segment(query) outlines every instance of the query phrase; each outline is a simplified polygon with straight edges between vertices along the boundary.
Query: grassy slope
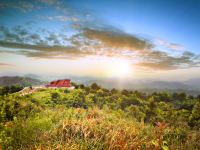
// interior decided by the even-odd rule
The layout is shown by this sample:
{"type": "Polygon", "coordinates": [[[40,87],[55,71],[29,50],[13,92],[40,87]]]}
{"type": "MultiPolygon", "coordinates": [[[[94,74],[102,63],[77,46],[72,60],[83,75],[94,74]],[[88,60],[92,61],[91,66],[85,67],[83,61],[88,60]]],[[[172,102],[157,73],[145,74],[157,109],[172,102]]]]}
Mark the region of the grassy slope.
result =
{"type": "MultiPolygon", "coordinates": [[[[131,149],[131,150],[142,149],[162,149],[167,150],[168,148],[173,149],[195,149],[191,142],[194,141],[196,134],[187,133],[185,140],[178,143],[175,140],[170,143],[165,139],[165,136],[170,135],[174,139],[179,137],[173,137],[173,133],[177,132],[178,129],[172,128],[164,124],[159,124],[155,126],[148,124],[144,124],[144,122],[138,122],[135,120],[126,116],[125,112],[118,110],[112,110],[107,107],[105,107],[101,110],[95,106],[88,109],[76,108],[67,108],[61,104],[50,108],[47,103],[51,98],[51,93],[56,93],[52,88],[47,90],[41,90],[32,94],[20,97],[20,105],[26,108],[31,104],[35,111],[35,113],[31,114],[26,120],[18,118],[16,118],[11,122],[7,122],[6,126],[12,129],[12,135],[14,138],[9,148],[12,149],[64,149],[69,150],[75,149],[79,150],[94,149],[126,150],[131,149]],[[32,103],[29,98],[34,99],[32,103]]],[[[65,97],[66,94],[61,90],[55,90],[61,97],[65,97]]]]}

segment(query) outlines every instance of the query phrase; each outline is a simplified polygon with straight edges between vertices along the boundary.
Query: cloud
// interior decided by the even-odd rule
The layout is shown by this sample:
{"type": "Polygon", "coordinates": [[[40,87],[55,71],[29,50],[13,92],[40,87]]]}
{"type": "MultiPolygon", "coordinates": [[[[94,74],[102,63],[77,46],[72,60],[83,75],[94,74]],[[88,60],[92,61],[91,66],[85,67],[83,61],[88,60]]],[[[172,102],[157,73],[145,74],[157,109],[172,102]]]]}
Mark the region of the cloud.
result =
{"type": "Polygon", "coordinates": [[[154,49],[155,45],[150,41],[142,39],[135,35],[131,35],[124,32],[120,30],[113,28],[105,28],[107,29],[99,28],[85,28],[80,26],[72,37],[68,37],[63,33],[53,33],[49,31],[43,30],[38,33],[29,31],[22,26],[18,26],[12,29],[9,29],[1,25],[0,30],[1,35],[2,33],[2,37],[0,40],[0,47],[6,48],[6,50],[0,50],[0,52],[4,52],[16,54],[34,58],[59,59],[75,59],[79,58],[93,55],[115,57],[123,57],[130,60],[135,65],[140,68],[155,70],[169,70],[187,68],[192,67],[196,67],[200,66],[200,56],[188,51],[180,51],[179,55],[173,56],[169,54],[169,53],[154,49]]]}
{"type": "Polygon", "coordinates": [[[169,49],[176,50],[184,50],[186,48],[181,45],[173,43],[170,43],[168,46],[169,49]]]}
{"type": "Polygon", "coordinates": [[[47,40],[53,42],[53,44],[57,44],[56,45],[60,44],[60,43],[59,39],[57,35],[51,33],[50,35],[49,33],[49,37],[48,35],[47,40]]]}
{"type": "Polygon", "coordinates": [[[135,36],[124,33],[121,31],[102,31],[91,29],[80,29],[79,32],[70,38],[68,38],[65,36],[49,32],[45,33],[46,36],[42,38],[40,34],[34,33],[29,32],[22,27],[18,27],[14,30],[10,30],[2,26],[0,29],[3,33],[3,38],[0,42],[0,46],[15,49],[19,49],[18,55],[19,54],[25,55],[29,57],[39,57],[43,58],[45,57],[49,58],[55,56],[55,59],[59,55],[63,54],[66,55],[73,55],[78,57],[80,56],[93,55],[116,56],[125,55],[123,56],[129,55],[131,51],[133,52],[135,51],[148,49],[152,47],[151,43],[142,39],[138,38],[135,36]],[[33,49],[35,51],[29,51],[33,49]]]}
{"type": "Polygon", "coordinates": [[[83,36],[91,40],[96,40],[100,42],[107,47],[116,49],[120,49],[137,50],[141,50],[150,49],[154,46],[148,41],[143,39],[141,39],[136,36],[128,34],[124,32],[118,31],[98,30],[97,30],[86,28],[83,31],[83,36]]]}
{"type": "Polygon", "coordinates": [[[1,25],[0,29],[0,33],[2,36],[0,40],[0,46],[2,47],[12,49],[9,51],[1,50],[1,52],[5,52],[10,53],[24,55],[28,57],[39,58],[63,58],[74,59],[74,57],[82,57],[90,53],[87,51],[80,50],[78,46],[76,44],[75,46],[71,45],[70,46],[70,42],[66,42],[66,36],[62,34],[62,36],[59,36],[59,34],[52,33],[45,30],[41,31],[39,34],[34,32],[33,33],[24,28],[20,26],[14,27],[13,29],[9,29],[1,25]]]}
{"type": "Polygon", "coordinates": [[[26,1],[20,0],[22,1],[18,0],[20,1],[4,1],[0,3],[0,8],[2,9],[11,8],[19,10],[22,12],[26,12],[31,11],[35,8],[33,3],[29,2],[30,1],[26,1]]]}
{"type": "Polygon", "coordinates": [[[62,1],[58,0],[30,0],[32,1],[24,0],[13,0],[9,1],[5,0],[2,0],[0,4],[0,9],[4,9],[6,10],[8,8],[15,9],[20,11],[24,13],[33,11],[34,10],[40,9],[45,7],[46,5],[51,6],[56,9],[63,12],[63,11],[67,12],[68,11],[68,7],[66,7],[62,1]]]}
{"type": "Polygon", "coordinates": [[[13,64],[3,63],[0,62],[0,67],[4,67],[5,66],[6,67],[13,66],[13,64]]]}
{"type": "Polygon", "coordinates": [[[82,51],[81,51],[75,47],[69,46],[64,46],[52,45],[54,46],[46,45],[35,45],[16,43],[10,42],[0,41],[0,46],[3,47],[14,49],[20,49],[17,51],[2,51],[1,49],[1,52],[4,52],[17,54],[24,55],[28,57],[39,58],[68,58],[72,57],[74,59],[75,55],[77,57],[81,57],[86,56],[90,53],[82,51]]]}
{"type": "Polygon", "coordinates": [[[76,22],[80,19],[74,18],[76,17],[72,17],[60,16],[55,16],[56,19],[60,21],[65,21],[63,22],[67,21],[71,21],[76,22]]]}
{"type": "Polygon", "coordinates": [[[70,3],[68,1],[62,2],[64,1],[54,0],[38,0],[39,3],[44,4],[50,6],[52,6],[52,8],[57,10],[60,14],[61,15],[51,16],[39,16],[40,18],[49,20],[53,21],[57,20],[55,21],[67,22],[65,21],[70,22],[76,22],[81,21],[83,20],[79,18],[86,18],[86,14],[82,12],[78,12],[80,11],[72,7],[70,3]]]}
{"type": "Polygon", "coordinates": [[[147,69],[160,70],[168,70],[183,69],[193,67],[199,67],[200,65],[200,59],[193,53],[187,51],[183,52],[181,56],[176,56],[178,57],[168,55],[166,52],[154,51],[151,52],[145,56],[144,55],[144,60],[135,65],[142,67],[141,68],[147,69]]]}
{"type": "Polygon", "coordinates": [[[160,38],[158,38],[156,39],[156,43],[158,43],[160,45],[172,50],[175,50],[182,51],[186,49],[185,47],[179,44],[173,43],[171,43],[167,41],[160,38]]]}
{"type": "Polygon", "coordinates": [[[39,16],[39,18],[48,20],[53,21],[70,22],[77,22],[80,20],[78,18],[74,17],[64,16],[60,15],[58,16],[39,16]]]}
{"type": "Polygon", "coordinates": [[[63,35],[59,37],[54,33],[45,30],[41,30],[38,32],[32,31],[21,26],[17,26],[11,29],[9,29],[3,26],[0,26],[0,40],[9,42],[31,44],[60,44],[59,41],[61,40],[63,41],[65,37],[64,35],[63,35]]]}
{"type": "Polygon", "coordinates": [[[49,5],[55,5],[58,4],[56,5],[60,4],[58,0],[38,0],[39,2],[49,5]]]}
{"type": "Polygon", "coordinates": [[[16,33],[18,32],[14,33],[7,28],[3,26],[0,26],[0,31],[2,38],[6,39],[4,40],[13,41],[20,41],[20,35],[18,34],[16,33]]]}
{"type": "Polygon", "coordinates": [[[30,1],[26,0],[11,0],[13,1],[2,0],[1,4],[0,2],[0,7],[1,9],[5,9],[10,8],[18,10],[25,13],[28,12],[30,12],[34,10],[44,8],[45,4],[46,5],[52,6],[59,10],[60,8],[60,10],[65,8],[65,7],[61,1],[57,0],[34,0],[30,1]]]}

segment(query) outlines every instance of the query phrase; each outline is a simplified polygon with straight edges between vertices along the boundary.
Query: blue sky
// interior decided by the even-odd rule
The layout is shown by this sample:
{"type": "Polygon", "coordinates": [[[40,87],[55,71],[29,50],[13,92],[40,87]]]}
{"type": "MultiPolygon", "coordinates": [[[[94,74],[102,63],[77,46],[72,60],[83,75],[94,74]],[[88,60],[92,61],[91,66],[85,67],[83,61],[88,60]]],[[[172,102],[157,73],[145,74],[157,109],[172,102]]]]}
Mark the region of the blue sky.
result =
{"type": "Polygon", "coordinates": [[[156,0],[151,1],[145,0],[138,0],[118,1],[114,0],[106,1],[107,0],[99,1],[87,1],[86,4],[84,0],[78,4],[81,9],[82,5],[89,9],[94,10],[94,12],[99,18],[103,18],[107,23],[112,25],[118,28],[122,28],[124,30],[129,33],[135,34],[142,34],[157,37],[163,38],[172,42],[179,43],[185,45],[189,49],[194,52],[198,53],[199,51],[198,43],[200,42],[200,37],[199,39],[200,31],[199,27],[200,25],[200,1],[196,0],[191,0],[186,1],[182,0],[166,0],[168,1],[156,0]]]}
{"type": "Polygon", "coordinates": [[[121,74],[113,70],[113,73],[107,73],[112,69],[103,67],[106,63],[115,68],[120,63],[113,63],[113,59],[122,63],[121,68],[128,68],[129,72],[123,69],[119,72],[127,72],[129,77],[142,78],[158,78],[156,77],[165,78],[170,74],[176,73],[177,77],[181,74],[185,74],[185,78],[198,77],[200,73],[198,72],[200,64],[200,52],[199,48],[200,38],[200,0],[169,0],[165,1],[161,0],[123,0],[103,0],[99,1],[95,0],[71,0],[66,1],[58,0],[36,0],[32,1],[18,0],[5,0],[0,2],[0,16],[0,69],[3,74],[18,74],[35,73],[48,74],[53,73],[49,68],[47,72],[43,68],[47,68],[54,64],[54,67],[61,66],[65,68],[67,66],[77,66],[70,69],[65,69],[59,73],[65,75],[100,76],[107,77],[108,75],[121,74]],[[32,68],[28,68],[23,62],[28,62],[32,68]],[[85,71],[81,69],[84,65],[85,71]],[[191,70],[191,74],[187,73],[191,70]]]}

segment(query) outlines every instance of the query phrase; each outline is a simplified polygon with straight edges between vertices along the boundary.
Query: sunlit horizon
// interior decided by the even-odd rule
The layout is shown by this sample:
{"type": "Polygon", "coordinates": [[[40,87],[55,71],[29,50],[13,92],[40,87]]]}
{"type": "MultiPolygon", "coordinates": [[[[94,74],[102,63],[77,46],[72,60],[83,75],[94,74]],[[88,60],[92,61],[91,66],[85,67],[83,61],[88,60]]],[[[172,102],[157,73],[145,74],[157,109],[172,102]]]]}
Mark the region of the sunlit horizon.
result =
{"type": "Polygon", "coordinates": [[[200,24],[199,2],[184,1],[181,5],[179,0],[162,2],[158,0],[152,1],[138,1],[116,2],[112,0],[108,1],[87,1],[83,0],[79,1],[50,0],[18,1],[6,1],[2,0],[0,4],[0,9],[2,13],[0,21],[0,76],[8,75],[8,76],[32,74],[43,76],[69,76],[105,78],[119,78],[120,80],[131,79],[148,79],[157,80],[180,81],[196,78],[200,76],[199,28],[200,24]]]}

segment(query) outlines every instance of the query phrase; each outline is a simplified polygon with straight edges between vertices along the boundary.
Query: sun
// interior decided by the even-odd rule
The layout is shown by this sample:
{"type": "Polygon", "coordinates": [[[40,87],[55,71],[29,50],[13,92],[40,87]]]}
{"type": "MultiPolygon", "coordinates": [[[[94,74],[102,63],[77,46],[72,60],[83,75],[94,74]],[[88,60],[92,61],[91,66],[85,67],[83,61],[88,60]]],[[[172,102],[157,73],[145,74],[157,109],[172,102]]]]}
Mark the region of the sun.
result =
{"type": "Polygon", "coordinates": [[[132,70],[133,72],[133,68],[131,66],[129,61],[125,59],[117,58],[112,58],[108,61],[110,62],[107,62],[106,69],[107,67],[106,71],[107,69],[107,76],[109,77],[124,78],[132,76],[131,75],[132,70]]]}

